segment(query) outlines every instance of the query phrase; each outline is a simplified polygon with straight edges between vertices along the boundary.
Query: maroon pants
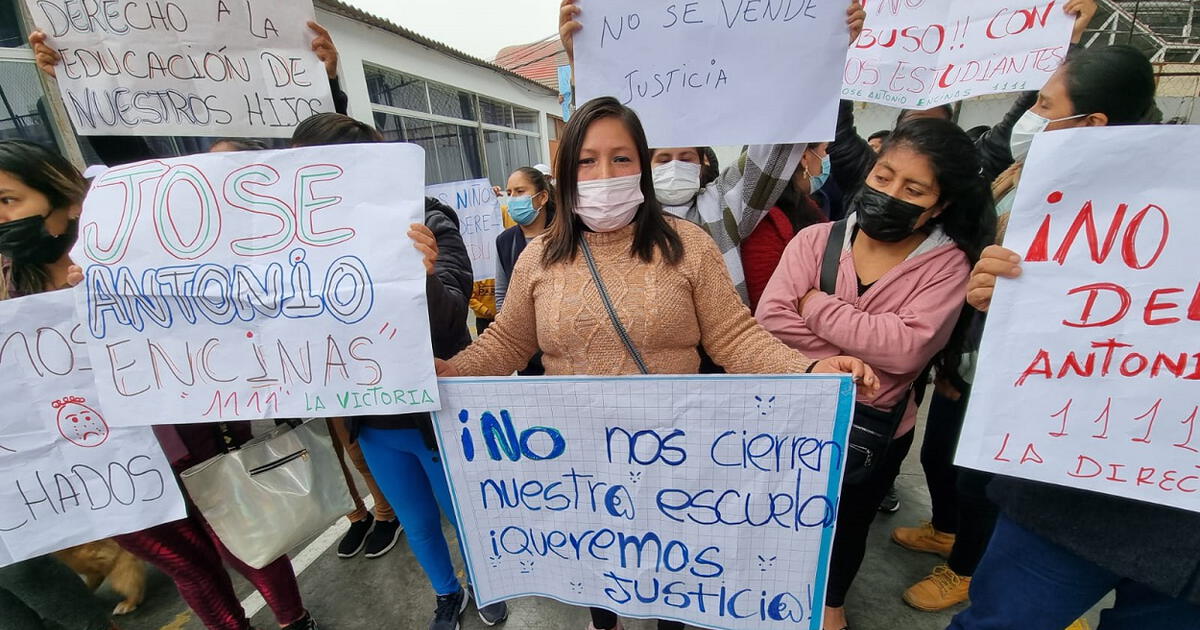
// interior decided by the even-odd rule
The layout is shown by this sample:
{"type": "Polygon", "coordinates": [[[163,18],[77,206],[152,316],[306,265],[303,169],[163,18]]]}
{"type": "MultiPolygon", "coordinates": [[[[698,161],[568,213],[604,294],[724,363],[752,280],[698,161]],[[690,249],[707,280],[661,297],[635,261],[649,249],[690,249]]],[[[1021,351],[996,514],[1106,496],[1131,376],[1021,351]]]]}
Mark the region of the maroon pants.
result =
{"type": "Polygon", "coordinates": [[[263,597],[281,626],[297,621],[305,615],[297,581],[288,557],[284,556],[261,569],[255,569],[240,561],[229,552],[202,518],[191,514],[185,519],[156,526],[142,531],[114,537],[121,547],[158,568],[173,580],[186,603],[209,630],[249,630],[251,626],[236,594],[231,580],[223,565],[222,560],[246,578],[263,597]]]}

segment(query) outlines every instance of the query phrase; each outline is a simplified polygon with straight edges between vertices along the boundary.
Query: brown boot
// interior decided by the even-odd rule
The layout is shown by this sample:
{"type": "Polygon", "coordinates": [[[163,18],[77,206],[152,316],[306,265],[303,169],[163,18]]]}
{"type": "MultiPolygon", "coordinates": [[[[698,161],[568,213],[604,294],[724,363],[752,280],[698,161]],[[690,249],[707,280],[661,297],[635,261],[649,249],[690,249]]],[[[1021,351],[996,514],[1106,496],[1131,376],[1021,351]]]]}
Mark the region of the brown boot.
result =
{"type": "Polygon", "coordinates": [[[959,576],[946,565],[938,565],[931,574],[905,591],[903,595],[903,600],[912,607],[923,611],[932,612],[944,610],[967,600],[971,578],[959,576]]]}
{"type": "Polygon", "coordinates": [[[938,531],[933,526],[931,522],[925,520],[920,527],[900,527],[893,530],[891,536],[892,540],[901,546],[914,551],[932,553],[948,558],[954,545],[955,535],[938,531]]]}

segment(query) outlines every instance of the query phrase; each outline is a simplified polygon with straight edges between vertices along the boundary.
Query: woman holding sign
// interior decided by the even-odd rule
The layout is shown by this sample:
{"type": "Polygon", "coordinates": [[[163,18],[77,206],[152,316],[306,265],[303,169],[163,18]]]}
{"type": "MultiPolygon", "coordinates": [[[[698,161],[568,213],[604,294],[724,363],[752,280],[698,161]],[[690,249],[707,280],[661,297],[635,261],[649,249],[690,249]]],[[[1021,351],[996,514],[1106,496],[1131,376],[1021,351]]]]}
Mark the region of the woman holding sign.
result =
{"type": "MultiPolygon", "coordinates": [[[[974,575],[970,589],[971,607],[953,619],[951,630],[978,630],[1000,627],[1062,627],[1095,605],[1111,591],[1116,591],[1115,605],[1102,613],[1100,628],[1165,628],[1194,630],[1200,627],[1200,519],[1200,514],[1118,497],[998,476],[988,491],[1002,512],[990,543],[974,575]]],[[[1011,137],[1013,158],[1023,158],[1035,134],[1077,126],[1127,125],[1141,123],[1153,109],[1155,87],[1152,66],[1139,51],[1126,47],[1111,47],[1074,54],[1043,87],[1020,132],[1011,137]]],[[[968,284],[968,302],[981,312],[989,310],[997,277],[1016,278],[1021,274],[1021,258],[1016,252],[997,246],[986,249],[968,284]]]]}
{"type": "MultiPolygon", "coordinates": [[[[655,195],[650,152],[637,114],[610,97],[585,103],[572,118],[563,135],[557,171],[559,216],[548,233],[532,241],[517,263],[502,312],[481,338],[447,362],[439,362],[440,376],[502,376],[522,368],[540,348],[548,375],[695,374],[701,362],[696,348],[702,345],[715,360],[733,373],[851,373],[871,392],[878,385],[874,373],[857,358],[832,357],[816,362],[778,342],[757,324],[740,300],[715,243],[701,228],[665,214],[655,195]]],[[[593,628],[604,630],[620,627],[616,614],[598,608],[592,610],[593,628]]],[[[659,628],[680,627],[661,621],[659,628]]]]}
{"type": "MultiPolygon", "coordinates": [[[[0,276],[0,300],[67,288],[71,262],[67,254],[77,235],[79,214],[87,185],[81,174],[64,158],[36,144],[17,140],[0,141],[0,256],[3,262],[3,272],[0,276]]],[[[0,568],[0,625],[28,630],[39,630],[50,627],[72,630],[115,630],[108,613],[73,572],[51,556],[43,556],[0,568]]]]}
{"type": "Polygon", "coordinates": [[[760,301],[756,319],[788,345],[814,357],[848,354],[862,357],[878,369],[882,385],[877,395],[860,393],[839,505],[826,602],[825,629],[846,628],[845,597],[863,559],[869,528],[912,443],[921,388],[931,360],[940,371],[954,371],[961,353],[961,334],[954,335],[970,267],[994,236],[994,215],[988,183],[979,175],[980,165],[970,138],[952,122],[926,118],[904,123],[885,141],[877,162],[849,204],[850,217],[837,223],[813,226],[800,232],[788,246],[760,301]],[[855,452],[869,455],[858,460],[855,452]]]}
{"type": "MultiPolygon", "coordinates": [[[[750,302],[740,248],[792,184],[793,177],[808,178],[800,174],[807,144],[783,144],[779,145],[755,145],[746,148],[741,157],[712,180],[702,186],[706,147],[655,148],[652,154],[654,193],[666,213],[703,227],[716,242],[744,303],[750,302]]],[[[574,37],[583,27],[578,20],[581,10],[574,0],[563,0],[560,12],[560,38],[573,66],[574,37]]],[[[859,0],[852,0],[845,11],[850,43],[858,39],[867,15],[859,0]]]]}
{"type": "MultiPolygon", "coordinates": [[[[0,185],[0,250],[6,261],[2,298],[70,287],[83,279],[78,267],[73,267],[68,254],[78,235],[77,220],[86,186],[82,176],[61,157],[33,144],[16,141],[0,141],[0,182],[10,179],[8,186],[0,185]]],[[[193,512],[185,519],[114,537],[123,549],[152,564],[172,578],[181,595],[207,628],[214,630],[248,630],[250,625],[223,562],[237,569],[262,593],[281,627],[291,630],[312,630],[317,628],[303,605],[292,566],[286,556],[256,570],[230,554],[204,520],[193,512]]],[[[156,428],[155,432],[173,468],[178,472],[222,451],[222,439],[240,443],[251,438],[248,424],[230,423],[224,437],[216,424],[174,425],[156,428]]]]}

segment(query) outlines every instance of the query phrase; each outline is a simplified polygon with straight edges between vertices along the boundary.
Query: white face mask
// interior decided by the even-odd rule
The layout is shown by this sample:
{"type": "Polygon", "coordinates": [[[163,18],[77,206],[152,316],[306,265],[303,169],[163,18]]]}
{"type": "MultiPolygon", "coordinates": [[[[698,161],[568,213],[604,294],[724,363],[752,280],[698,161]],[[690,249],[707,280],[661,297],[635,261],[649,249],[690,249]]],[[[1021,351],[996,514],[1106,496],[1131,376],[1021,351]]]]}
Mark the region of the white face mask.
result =
{"type": "Polygon", "coordinates": [[[699,164],[684,162],[676,160],[655,166],[652,172],[656,196],[660,203],[666,206],[680,206],[688,203],[698,194],[700,187],[701,166],[699,164]]]}
{"type": "Polygon", "coordinates": [[[595,232],[612,232],[630,224],[645,199],[640,187],[641,173],[628,176],[579,182],[578,186],[575,212],[589,229],[595,232]]]}
{"type": "Polygon", "coordinates": [[[1052,123],[1085,117],[1087,114],[1078,115],[1052,120],[1043,117],[1028,109],[1013,127],[1010,138],[1010,148],[1015,161],[1020,162],[1026,158],[1034,138],[1038,134],[1044,132],[1047,126],[1052,123]]]}

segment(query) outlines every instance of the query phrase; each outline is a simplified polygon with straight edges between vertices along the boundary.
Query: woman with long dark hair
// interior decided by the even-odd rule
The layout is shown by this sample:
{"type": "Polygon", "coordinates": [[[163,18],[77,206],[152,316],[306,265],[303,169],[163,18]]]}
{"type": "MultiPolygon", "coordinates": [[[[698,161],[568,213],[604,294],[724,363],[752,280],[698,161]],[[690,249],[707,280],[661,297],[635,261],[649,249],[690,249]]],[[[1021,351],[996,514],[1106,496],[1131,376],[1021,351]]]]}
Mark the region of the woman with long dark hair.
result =
{"type": "MultiPolygon", "coordinates": [[[[875,374],[858,359],[837,356],[816,362],[784,346],[756,324],[738,296],[715,243],[700,227],[664,214],[654,192],[650,154],[643,129],[635,113],[611,97],[590,101],[575,113],[563,134],[556,174],[558,215],[549,232],[533,240],[517,263],[502,311],[495,322],[475,343],[438,367],[441,376],[504,376],[522,367],[541,348],[547,375],[624,375],[640,373],[695,374],[700,366],[699,345],[732,373],[850,372],[863,381],[868,392],[876,386],[875,374]],[[591,261],[637,354],[630,352],[611,321],[599,288],[588,267],[591,261]]],[[[592,610],[592,628],[607,630],[621,627],[615,613],[598,608],[592,610]]],[[[659,622],[659,628],[679,628],[672,622],[659,622]]]]}
{"type": "MultiPolygon", "coordinates": [[[[87,185],[79,171],[60,155],[36,144],[20,140],[0,140],[0,260],[3,268],[0,274],[0,300],[67,288],[71,262],[68,253],[78,234],[78,219],[87,185]]],[[[77,575],[49,554],[0,568],[0,625],[25,630],[64,628],[68,630],[101,630],[116,629],[103,605],[86,588],[77,575]]]]}
{"type": "Polygon", "coordinates": [[[927,118],[904,123],[890,135],[866,181],[849,203],[850,216],[843,222],[813,226],[802,231],[789,245],[760,302],[757,318],[764,326],[791,347],[815,357],[848,354],[862,357],[877,369],[882,384],[878,393],[860,392],[859,402],[885,413],[893,411],[896,426],[882,462],[876,462],[865,479],[843,483],[826,600],[825,629],[837,630],[847,627],[844,608],[846,594],[863,558],[869,526],[912,443],[918,403],[914,390],[931,363],[941,372],[954,371],[962,352],[957,324],[964,305],[962,296],[970,270],[983,248],[994,239],[995,216],[988,183],[982,178],[975,148],[964,132],[949,121],[927,118]],[[823,280],[822,264],[827,256],[837,255],[836,281],[823,280]]]}

